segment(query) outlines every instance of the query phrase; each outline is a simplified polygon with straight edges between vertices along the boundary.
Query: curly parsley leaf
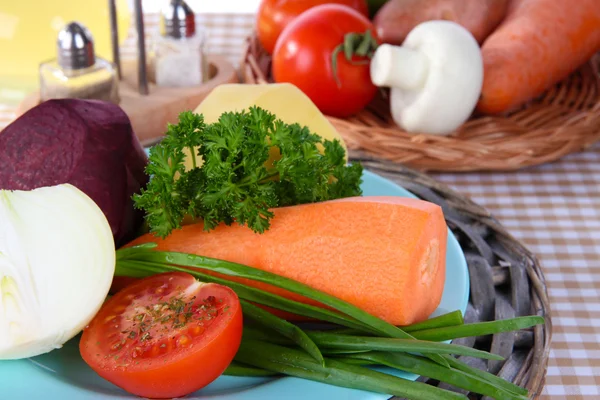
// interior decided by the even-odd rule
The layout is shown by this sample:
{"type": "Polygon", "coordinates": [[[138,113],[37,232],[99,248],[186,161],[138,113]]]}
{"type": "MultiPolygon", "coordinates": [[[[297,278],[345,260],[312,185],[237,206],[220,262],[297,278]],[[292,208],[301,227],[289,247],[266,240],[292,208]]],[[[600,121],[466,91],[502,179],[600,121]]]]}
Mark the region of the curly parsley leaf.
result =
{"type": "Polygon", "coordinates": [[[203,219],[205,230],[210,230],[221,223],[230,224],[236,222],[260,233],[268,229],[273,214],[270,209],[274,207],[316,202],[361,195],[360,187],[362,171],[361,164],[345,165],[345,149],[339,141],[324,140],[298,124],[286,124],[267,111],[258,107],[251,107],[248,111],[223,113],[216,123],[206,125],[201,115],[188,112],[180,113],[178,125],[169,125],[164,140],[150,150],[149,163],[146,170],[152,177],[146,189],[134,197],[136,207],[145,211],[147,222],[152,232],[161,237],[167,236],[173,229],[177,229],[186,215],[203,219]],[[185,171],[185,148],[193,158],[193,168],[185,171]],[[270,165],[266,163],[272,154],[280,156],[270,165]]]}

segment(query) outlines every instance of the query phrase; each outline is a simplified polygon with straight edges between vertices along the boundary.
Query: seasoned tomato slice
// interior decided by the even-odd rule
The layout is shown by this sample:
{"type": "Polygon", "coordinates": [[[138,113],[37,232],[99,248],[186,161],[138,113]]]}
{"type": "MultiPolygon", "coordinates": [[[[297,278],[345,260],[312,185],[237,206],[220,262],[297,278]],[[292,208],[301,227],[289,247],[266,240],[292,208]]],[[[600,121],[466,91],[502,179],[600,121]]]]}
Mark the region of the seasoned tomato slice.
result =
{"type": "Polygon", "coordinates": [[[83,333],[80,343],[80,352],[86,363],[102,377],[131,393],[148,398],[170,398],[183,396],[204,387],[217,378],[228,366],[237,352],[242,337],[242,314],[239,301],[234,291],[222,285],[198,282],[189,274],[180,272],[155,275],[138,281],[128,286],[107,301],[83,333]]]}

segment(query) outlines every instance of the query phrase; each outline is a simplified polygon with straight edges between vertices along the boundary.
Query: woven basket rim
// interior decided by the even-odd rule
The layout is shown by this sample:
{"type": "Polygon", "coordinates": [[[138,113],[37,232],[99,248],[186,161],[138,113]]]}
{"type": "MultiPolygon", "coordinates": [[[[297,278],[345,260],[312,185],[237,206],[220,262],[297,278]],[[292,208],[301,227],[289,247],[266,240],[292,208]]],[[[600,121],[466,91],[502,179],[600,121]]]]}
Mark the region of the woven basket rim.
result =
{"type": "MultiPolygon", "coordinates": [[[[358,151],[379,158],[403,164],[424,171],[510,171],[555,161],[568,154],[583,150],[600,140],[600,52],[588,62],[567,78],[518,110],[505,115],[495,116],[475,115],[450,136],[407,133],[396,126],[390,116],[388,103],[381,94],[364,110],[354,116],[344,119],[326,116],[343,137],[350,152],[358,151]]],[[[246,40],[246,45],[241,64],[242,83],[269,83],[270,57],[261,47],[256,35],[252,34],[246,40]]]]}
{"type": "MultiPolygon", "coordinates": [[[[422,172],[385,160],[378,159],[363,153],[358,153],[352,161],[359,161],[368,169],[381,175],[410,190],[424,199],[439,204],[443,208],[448,223],[454,233],[458,230],[453,215],[458,215],[485,227],[489,232],[488,238],[493,237],[499,243],[509,249],[512,257],[520,261],[525,268],[528,289],[531,301],[531,309],[525,313],[532,315],[540,315],[545,317],[545,324],[537,326],[533,329],[533,344],[525,360],[512,380],[516,384],[523,385],[529,390],[531,398],[537,398],[541,395],[545,382],[549,358],[552,329],[551,309],[545,277],[537,257],[503,227],[487,210],[470,199],[422,172]],[[427,189],[419,195],[419,188],[427,189]]],[[[515,275],[508,280],[512,288],[522,284],[515,275]]],[[[473,286],[469,302],[473,305],[473,286]]],[[[467,255],[469,269],[473,268],[467,255]]],[[[513,292],[512,297],[518,296],[517,292],[513,292]]]]}

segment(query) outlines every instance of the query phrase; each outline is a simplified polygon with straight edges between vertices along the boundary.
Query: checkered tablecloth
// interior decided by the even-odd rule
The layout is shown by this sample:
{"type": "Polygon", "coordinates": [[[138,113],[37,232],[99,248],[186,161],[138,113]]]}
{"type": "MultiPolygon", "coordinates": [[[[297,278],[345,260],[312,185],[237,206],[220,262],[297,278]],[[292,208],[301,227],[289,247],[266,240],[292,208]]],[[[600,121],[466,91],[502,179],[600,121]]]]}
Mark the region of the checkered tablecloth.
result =
{"type": "MultiPolygon", "coordinates": [[[[517,238],[525,243],[539,258],[546,277],[551,303],[554,331],[546,384],[542,399],[600,399],[600,143],[587,151],[569,156],[557,162],[516,172],[453,174],[447,173],[435,175],[437,179],[448,184],[490,210],[517,238]]],[[[245,38],[252,29],[254,19],[252,15],[211,14],[197,16],[197,25],[204,28],[208,36],[210,52],[225,55],[234,64],[240,60],[245,38]]],[[[131,31],[122,48],[122,58],[135,58],[135,35],[131,31]]],[[[0,129],[14,117],[14,109],[0,104],[0,129]]],[[[156,15],[146,15],[145,20],[148,40],[155,31],[158,20],[156,15]]]]}
{"type": "Polygon", "coordinates": [[[584,152],[568,156],[557,162],[516,172],[502,173],[436,174],[436,178],[463,193],[492,212],[511,233],[539,257],[547,282],[551,305],[554,328],[544,399],[600,399],[600,143],[584,152]]]}

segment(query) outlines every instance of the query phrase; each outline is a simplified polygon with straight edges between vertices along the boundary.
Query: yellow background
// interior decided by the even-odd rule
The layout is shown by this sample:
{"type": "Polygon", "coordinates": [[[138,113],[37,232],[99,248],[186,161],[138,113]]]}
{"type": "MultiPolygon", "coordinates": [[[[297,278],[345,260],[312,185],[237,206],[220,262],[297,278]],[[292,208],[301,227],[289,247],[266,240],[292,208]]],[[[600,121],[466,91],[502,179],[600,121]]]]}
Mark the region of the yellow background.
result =
{"type": "MultiPolygon", "coordinates": [[[[18,102],[25,93],[36,89],[39,83],[38,68],[40,63],[56,57],[56,41],[58,32],[63,26],[72,21],[77,21],[85,25],[92,32],[97,56],[112,60],[108,0],[0,0],[0,101],[18,102]]],[[[127,0],[116,0],[118,16],[119,38],[121,42],[127,37],[131,17],[127,0]]]]}

